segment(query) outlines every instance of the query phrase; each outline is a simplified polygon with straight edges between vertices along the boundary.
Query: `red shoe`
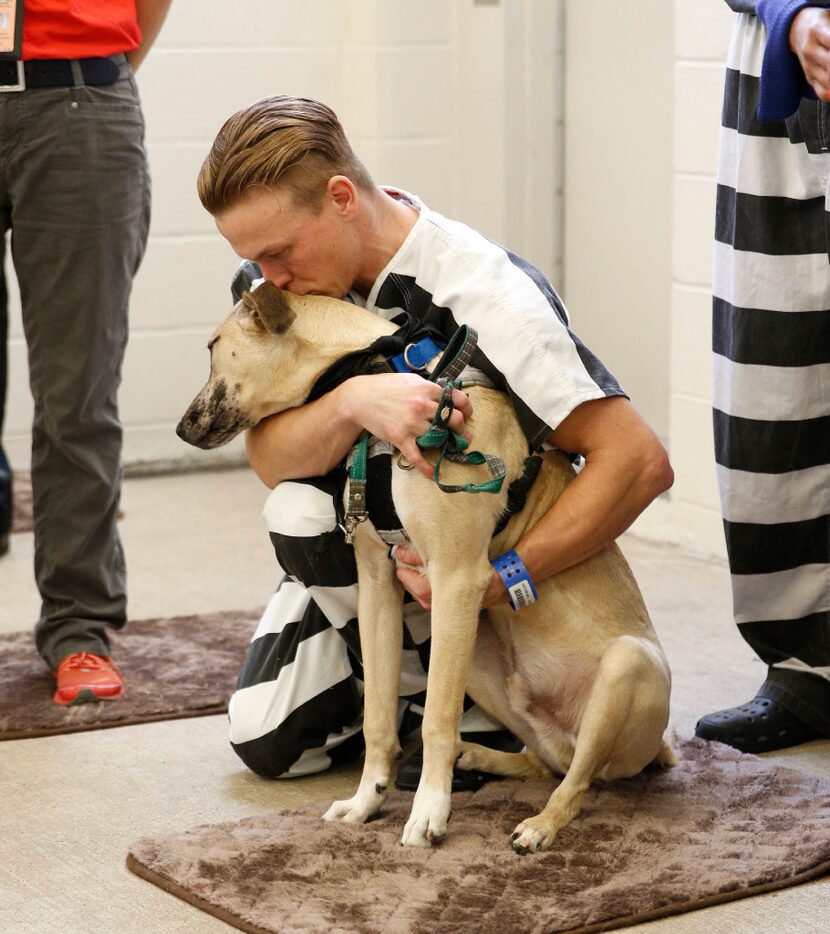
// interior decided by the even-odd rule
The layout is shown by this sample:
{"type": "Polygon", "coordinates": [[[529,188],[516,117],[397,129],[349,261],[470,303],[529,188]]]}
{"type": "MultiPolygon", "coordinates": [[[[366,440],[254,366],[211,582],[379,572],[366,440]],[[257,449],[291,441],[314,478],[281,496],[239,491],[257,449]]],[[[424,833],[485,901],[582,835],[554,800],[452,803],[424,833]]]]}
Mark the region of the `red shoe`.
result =
{"type": "Polygon", "coordinates": [[[120,699],[124,694],[124,684],[122,675],[110,657],[84,653],[78,653],[69,656],[61,661],[55,671],[57,686],[53,699],[56,704],[62,705],[120,699]]]}

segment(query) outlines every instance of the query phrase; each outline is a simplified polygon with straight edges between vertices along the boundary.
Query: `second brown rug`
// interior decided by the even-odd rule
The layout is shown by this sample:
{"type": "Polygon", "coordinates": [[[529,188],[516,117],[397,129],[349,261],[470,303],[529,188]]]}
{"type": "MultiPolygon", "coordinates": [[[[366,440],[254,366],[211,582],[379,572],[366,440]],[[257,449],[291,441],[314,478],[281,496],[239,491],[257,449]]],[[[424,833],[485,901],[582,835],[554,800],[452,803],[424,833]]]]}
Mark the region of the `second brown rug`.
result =
{"type": "Polygon", "coordinates": [[[242,611],[129,622],[123,631],[111,636],[113,655],[127,682],[123,700],[64,707],[52,703],[55,681],[35,651],[32,632],[21,632],[0,636],[0,740],[28,738],[225,712],[250,639],[262,611],[242,611]]]}
{"type": "Polygon", "coordinates": [[[399,791],[390,796],[380,817],[364,826],[322,822],[323,804],[293,812],[279,812],[138,841],[128,855],[127,865],[134,873],[250,934],[280,934],[284,932],[378,934],[499,934],[603,931],[777,889],[811,879],[830,870],[830,783],[721,746],[693,739],[681,744],[679,766],[589,789],[581,814],[557,836],[552,850],[522,857],[511,850],[507,839],[518,821],[542,808],[555,783],[547,782],[496,781],[473,793],[454,794],[450,836],[434,849],[400,847],[399,839],[414,796],[399,791]]]}
{"type": "Polygon", "coordinates": [[[15,472],[13,476],[13,510],[11,531],[14,533],[31,531],[33,527],[32,495],[31,478],[29,473],[15,472]]]}

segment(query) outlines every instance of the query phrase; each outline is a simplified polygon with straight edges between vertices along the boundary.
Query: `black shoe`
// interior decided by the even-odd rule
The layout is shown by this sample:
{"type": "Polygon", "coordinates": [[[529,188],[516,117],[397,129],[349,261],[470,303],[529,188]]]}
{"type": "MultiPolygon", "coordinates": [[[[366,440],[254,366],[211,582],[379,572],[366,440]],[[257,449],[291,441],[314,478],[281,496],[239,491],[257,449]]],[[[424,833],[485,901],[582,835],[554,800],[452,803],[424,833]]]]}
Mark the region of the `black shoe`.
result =
{"type": "Polygon", "coordinates": [[[10,537],[8,533],[0,533],[0,557],[8,553],[10,544],[10,537]]]}
{"type": "MultiPolygon", "coordinates": [[[[462,734],[462,740],[473,742],[506,752],[520,752],[524,747],[523,743],[506,730],[462,734]]],[[[423,763],[423,747],[419,746],[399,767],[396,782],[396,788],[408,791],[416,791],[420,781],[423,763]]],[[[451,792],[475,791],[489,781],[501,779],[502,776],[476,770],[463,770],[455,766],[453,772],[451,792]]]]}
{"type": "Polygon", "coordinates": [[[695,735],[706,740],[722,742],[746,753],[761,753],[798,745],[814,739],[821,738],[822,734],[775,701],[758,695],[746,704],[712,713],[700,719],[695,727],[695,735]]]}

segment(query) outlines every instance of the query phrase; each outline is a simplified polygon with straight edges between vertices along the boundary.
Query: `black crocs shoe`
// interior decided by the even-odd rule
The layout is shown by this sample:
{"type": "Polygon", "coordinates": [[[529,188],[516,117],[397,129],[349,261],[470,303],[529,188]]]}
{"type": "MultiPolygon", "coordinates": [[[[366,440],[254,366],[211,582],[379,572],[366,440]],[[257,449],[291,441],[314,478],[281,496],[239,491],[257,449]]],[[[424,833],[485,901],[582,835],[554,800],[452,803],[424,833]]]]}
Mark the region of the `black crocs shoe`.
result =
{"type": "Polygon", "coordinates": [[[724,743],[743,752],[756,754],[798,745],[814,739],[821,738],[822,734],[775,701],[758,695],[746,704],[712,713],[700,719],[695,727],[695,735],[706,740],[724,743]]]}
{"type": "MultiPolygon", "coordinates": [[[[462,734],[462,739],[507,752],[520,752],[524,747],[523,743],[506,730],[462,734]]],[[[423,763],[423,747],[421,745],[399,766],[396,782],[396,788],[408,791],[416,791],[420,781],[423,763]]],[[[500,780],[503,776],[476,770],[463,770],[454,766],[451,792],[475,791],[491,780],[500,780]]]]}

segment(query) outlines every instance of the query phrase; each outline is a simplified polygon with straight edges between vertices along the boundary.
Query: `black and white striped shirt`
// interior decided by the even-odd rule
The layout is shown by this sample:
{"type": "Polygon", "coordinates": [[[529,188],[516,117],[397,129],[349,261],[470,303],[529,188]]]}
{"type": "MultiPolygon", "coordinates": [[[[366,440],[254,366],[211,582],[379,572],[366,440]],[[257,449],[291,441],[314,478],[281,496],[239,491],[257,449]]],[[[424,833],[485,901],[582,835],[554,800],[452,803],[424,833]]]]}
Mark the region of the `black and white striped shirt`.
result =
{"type": "Polygon", "coordinates": [[[558,425],[582,402],[625,394],[614,377],[571,330],[565,306],[549,281],[536,267],[462,223],[444,218],[407,192],[387,187],[387,193],[414,206],[420,215],[406,239],[376,281],[365,302],[357,295],[350,296],[358,303],[396,323],[407,312],[437,329],[448,339],[462,323],[472,327],[478,332],[478,349],[472,363],[490,377],[497,387],[509,393],[530,446],[538,449],[558,425]]]}

